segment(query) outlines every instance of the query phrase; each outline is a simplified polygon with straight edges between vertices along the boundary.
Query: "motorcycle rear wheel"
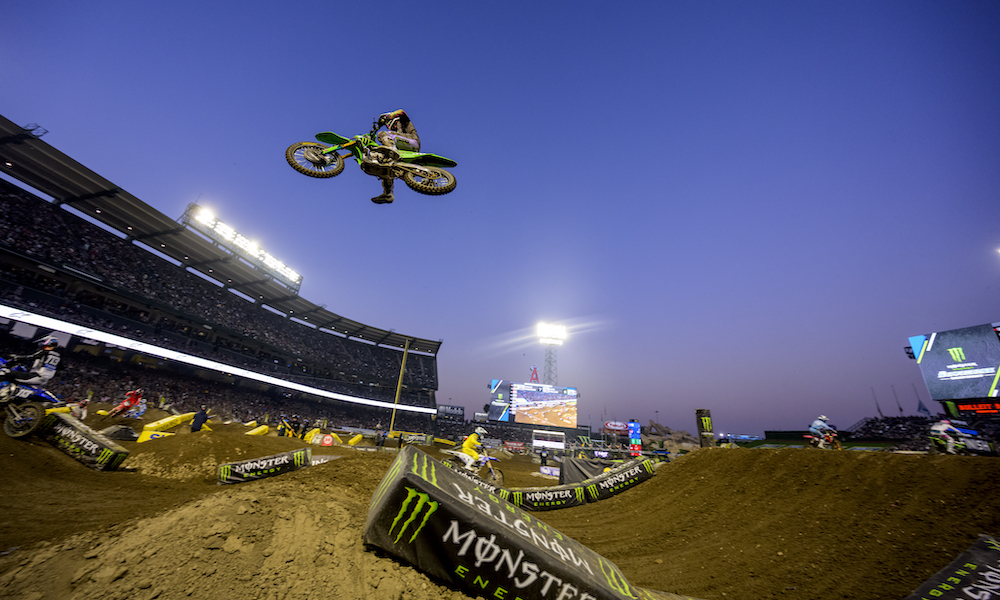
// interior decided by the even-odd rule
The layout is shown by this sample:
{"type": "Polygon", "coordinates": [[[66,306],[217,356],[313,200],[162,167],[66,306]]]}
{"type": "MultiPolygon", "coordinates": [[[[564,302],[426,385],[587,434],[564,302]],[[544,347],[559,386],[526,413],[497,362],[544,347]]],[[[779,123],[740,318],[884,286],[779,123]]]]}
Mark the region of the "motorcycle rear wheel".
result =
{"type": "Polygon", "coordinates": [[[481,478],[488,483],[494,485],[503,487],[504,481],[504,474],[498,469],[495,468],[491,470],[487,468],[481,478]]]}
{"type": "Polygon", "coordinates": [[[321,153],[328,147],[314,142],[301,142],[289,146],[286,150],[285,157],[290,166],[297,171],[311,177],[320,178],[328,178],[336,176],[342,172],[345,165],[343,157],[334,152],[326,154],[321,153]]]}
{"type": "Polygon", "coordinates": [[[405,184],[411,189],[419,193],[429,195],[440,195],[448,193],[454,190],[457,184],[455,177],[445,169],[426,167],[419,167],[419,173],[409,170],[403,171],[402,178],[405,184]]]}
{"type": "Polygon", "coordinates": [[[12,438],[19,438],[27,436],[35,430],[44,418],[46,413],[43,404],[32,402],[17,406],[16,409],[21,415],[20,419],[16,418],[9,409],[6,412],[6,418],[3,425],[4,430],[7,435],[12,438]]]}

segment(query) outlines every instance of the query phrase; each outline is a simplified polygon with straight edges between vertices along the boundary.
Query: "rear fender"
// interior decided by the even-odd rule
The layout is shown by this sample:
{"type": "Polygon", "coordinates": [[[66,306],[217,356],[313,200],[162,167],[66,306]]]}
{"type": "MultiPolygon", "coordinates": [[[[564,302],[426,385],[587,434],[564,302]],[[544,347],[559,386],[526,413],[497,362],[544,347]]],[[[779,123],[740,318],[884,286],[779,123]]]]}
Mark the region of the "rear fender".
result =
{"type": "Polygon", "coordinates": [[[442,167],[453,167],[457,166],[457,162],[453,160],[435,154],[414,152],[411,151],[399,150],[401,161],[419,165],[442,167]]]}

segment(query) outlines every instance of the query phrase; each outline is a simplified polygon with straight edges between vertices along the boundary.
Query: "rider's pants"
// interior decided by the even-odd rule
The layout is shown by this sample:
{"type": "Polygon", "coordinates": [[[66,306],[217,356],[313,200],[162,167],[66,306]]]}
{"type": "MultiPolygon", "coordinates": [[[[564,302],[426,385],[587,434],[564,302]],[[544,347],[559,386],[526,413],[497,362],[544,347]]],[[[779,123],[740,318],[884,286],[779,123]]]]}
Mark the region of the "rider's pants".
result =
{"type": "Polygon", "coordinates": [[[420,139],[407,136],[403,134],[387,131],[381,131],[377,134],[377,138],[380,144],[403,150],[412,151],[420,151],[420,139]]]}

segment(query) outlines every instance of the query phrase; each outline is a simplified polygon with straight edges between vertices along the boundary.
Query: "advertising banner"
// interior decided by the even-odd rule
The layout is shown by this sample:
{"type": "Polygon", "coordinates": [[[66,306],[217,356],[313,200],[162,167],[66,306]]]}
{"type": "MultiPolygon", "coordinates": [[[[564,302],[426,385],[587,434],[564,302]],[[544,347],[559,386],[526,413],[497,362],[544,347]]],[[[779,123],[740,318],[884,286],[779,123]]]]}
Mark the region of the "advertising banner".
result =
{"type": "Polygon", "coordinates": [[[117,469],[129,455],[129,451],[67,413],[53,413],[47,415],[39,426],[39,434],[54,446],[89,467],[97,470],[108,471],[117,469]]]}
{"type": "Polygon", "coordinates": [[[539,511],[560,509],[586,504],[584,488],[579,485],[569,485],[540,488],[519,488],[510,490],[510,502],[526,510],[539,511]]]}
{"type": "Polygon", "coordinates": [[[681,596],[639,588],[630,583],[613,563],[494,493],[461,476],[413,446],[402,449],[373,495],[363,533],[364,544],[377,548],[474,597],[499,598],[532,598],[570,600],[626,600],[677,599],[681,596]]]}
{"type": "Polygon", "coordinates": [[[649,460],[636,459],[618,465],[612,469],[596,477],[585,481],[586,501],[594,502],[606,499],[634,486],[652,477],[655,473],[653,461],[649,460]]]}
{"type": "Polygon", "coordinates": [[[976,543],[903,600],[913,600],[936,599],[940,600],[963,599],[984,599],[995,598],[1000,588],[1000,539],[987,535],[980,535],[976,543]]]}
{"type": "Polygon", "coordinates": [[[701,448],[710,447],[715,447],[715,441],[711,411],[708,409],[696,409],[697,426],[699,437],[699,444],[701,448]]]}
{"type": "Polygon", "coordinates": [[[218,485],[240,483],[275,476],[310,466],[312,459],[312,449],[309,447],[270,456],[232,463],[226,463],[219,465],[218,485]]]}

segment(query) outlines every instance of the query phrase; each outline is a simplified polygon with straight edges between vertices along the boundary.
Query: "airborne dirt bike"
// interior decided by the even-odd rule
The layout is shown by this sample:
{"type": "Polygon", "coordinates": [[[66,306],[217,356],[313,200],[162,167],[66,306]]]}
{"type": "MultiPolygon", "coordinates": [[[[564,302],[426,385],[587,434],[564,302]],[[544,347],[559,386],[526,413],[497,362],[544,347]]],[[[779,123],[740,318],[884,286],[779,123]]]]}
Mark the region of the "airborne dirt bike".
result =
{"type": "Polygon", "coordinates": [[[820,446],[820,440],[814,436],[807,434],[803,436],[809,440],[810,448],[817,448],[841,450],[842,446],[836,432],[826,432],[823,436],[824,445],[820,446]]]}
{"type": "MultiPolygon", "coordinates": [[[[27,436],[36,429],[46,415],[46,407],[53,404],[61,404],[61,401],[52,394],[41,387],[13,382],[0,382],[0,404],[2,411],[0,418],[4,418],[3,428],[6,434],[13,438],[19,438],[27,436]]],[[[23,366],[15,366],[10,362],[0,357],[0,373],[12,370],[25,371],[23,366]]]]}
{"type": "Polygon", "coordinates": [[[493,467],[493,462],[499,462],[499,459],[488,455],[485,451],[480,452],[479,459],[473,463],[472,469],[468,469],[464,466],[470,457],[459,450],[441,450],[442,453],[454,456],[457,460],[446,459],[442,461],[446,466],[453,467],[460,470],[467,470],[488,483],[499,486],[504,486],[504,476],[501,470],[493,467]]]}
{"type": "Polygon", "coordinates": [[[410,188],[419,193],[430,195],[442,195],[454,190],[457,182],[454,176],[443,167],[456,167],[456,161],[434,154],[403,150],[380,145],[376,137],[379,126],[377,119],[368,134],[347,138],[332,132],[322,132],[315,135],[316,139],[328,145],[311,142],[301,142],[290,145],[285,153],[286,159],[295,170],[309,176],[319,178],[329,178],[340,174],[344,168],[344,158],[353,157],[364,173],[385,179],[400,178],[410,188]],[[350,153],[339,154],[342,149],[350,153]]]}

